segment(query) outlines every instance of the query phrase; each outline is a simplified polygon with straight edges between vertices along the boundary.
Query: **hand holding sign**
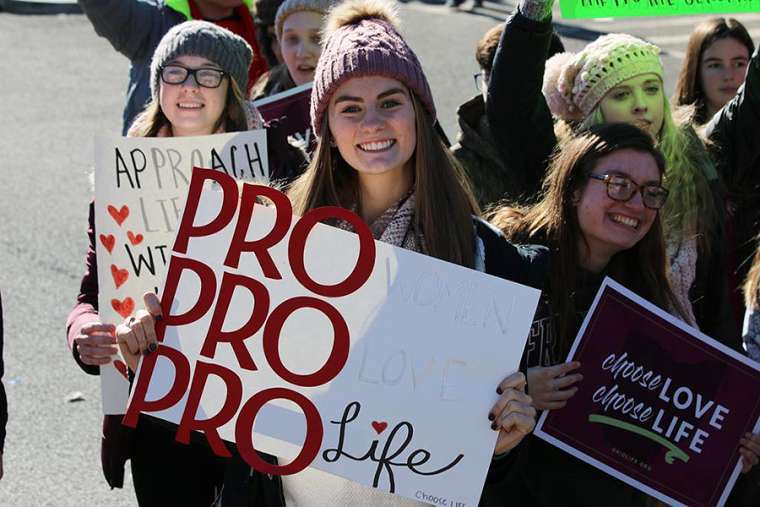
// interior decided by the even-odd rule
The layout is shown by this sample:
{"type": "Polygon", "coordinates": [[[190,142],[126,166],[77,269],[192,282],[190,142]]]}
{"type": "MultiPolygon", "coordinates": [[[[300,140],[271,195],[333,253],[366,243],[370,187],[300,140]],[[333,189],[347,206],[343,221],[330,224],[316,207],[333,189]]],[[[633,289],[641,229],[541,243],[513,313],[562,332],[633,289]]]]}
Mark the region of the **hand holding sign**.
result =
{"type": "Polygon", "coordinates": [[[80,333],[75,339],[76,348],[79,354],[80,360],[85,364],[102,366],[110,363],[114,355],[118,352],[116,346],[116,340],[114,337],[114,326],[110,324],[104,324],[99,321],[95,321],[82,326],[80,333]]]}
{"type": "Polygon", "coordinates": [[[747,433],[740,441],[740,447],[739,451],[742,456],[742,473],[748,473],[752,467],[758,464],[760,455],[760,434],[755,434],[747,433]]]}
{"type": "Polygon", "coordinates": [[[491,428],[500,432],[493,455],[503,454],[510,451],[520,443],[524,437],[532,431],[535,425],[536,410],[532,405],[532,400],[525,392],[526,378],[521,372],[517,372],[504,379],[497,389],[497,394],[501,395],[489,414],[489,420],[493,421],[491,428]]]}
{"type": "Polygon", "coordinates": [[[528,379],[529,391],[533,400],[533,406],[540,410],[556,410],[564,407],[569,399],[577,392],[578,388],[572,386],[584,378],[581,374],[567,375],[572,371],[580,367],[580,362],[570,362],[547,367],[533,367],[528,369],[528,379]]]}
{"type": "Polygon", "coordinates": [[[116,337],[123,357],[132,371],[136,371],[139,360],[140,354],[153,352],[157,346],[158,340],[155,330],[156,321],[161,319],[162,311],[158,297],[153,293],[149,292],[144,295],[145,310],[139,310],[135,317],[131,317],[116,328],[116,337]]]}

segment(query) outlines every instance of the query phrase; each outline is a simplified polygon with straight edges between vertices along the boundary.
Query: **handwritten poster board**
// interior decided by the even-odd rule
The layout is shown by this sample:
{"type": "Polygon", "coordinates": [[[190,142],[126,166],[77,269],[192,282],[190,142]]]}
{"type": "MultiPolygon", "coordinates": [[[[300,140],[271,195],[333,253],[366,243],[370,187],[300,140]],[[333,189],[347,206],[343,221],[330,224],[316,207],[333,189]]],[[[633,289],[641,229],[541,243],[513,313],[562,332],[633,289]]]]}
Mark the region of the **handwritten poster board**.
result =
{"type": "Polygon", "coordinates": [[[708,506],[723,505],[740,471],[738,447],[743,434],[760,430],[760,369],[757,364],[688,326],[607,278],[603,284],[568,356],[568,360],[580,361],[584,380],[576,385],[578,390],[563,409],[543,412],[535,430],[535,434],[586,462],[670,505],[708,506]]]}
{"type": "Polygon", "coordinates": [[[254,104],[268,124],[275,122],[285,135],[304,145],[310,153],[316,147],[316,138],[311,128],[310,106],[312,83],[310,82],[271,96],[255,101],[254,104]]]}
{"type": "Polygon", "coordinates": [[[124,424],[134,425],[141,411],[177,424],[177,441],[188,443],[190,431],[203,431],[217,455],[226,455],[224,440],[236,442],[239,453],[253,467],[266,473],[291,474],[310,466],[383,491],[419,500],[446,499],[448,505],[477,506],[496,441],[487,416],[497,397],[495,387],[505,376],[517,370],[540,291],[373,240],[367,227],[356,215],[337,207],[318,208],[297,219],[286,196],[270,188],[247,184],[241,193],[222,174],[196,169],[183,218],[172,253],[161,298],[165,316],[156,329],[161,342],[156,352],[142,358],[124,424]],[[355,224],[357,234],[320,223],[333,216],[355,224]],[[253,449],[280,457],[278,467],[262,461],[253,449]],[[264,207],[254,203],[259,194],[270,198],[276,206],[264,207]],[[220,191],[203,181],[218,180],[220,191]]]}
{"type": "Polygon", "coordinates": [[[760,0],[560,0],[560,6],[562,18],[567,19],[582,19],[615,17],[619,18],[651,16],[674,16],[760,12],[760,0]]]}
{"type": "MultiPolygon", "coordinates": [[[[182,209],[193,167],[200,166],[216,169],[244,181],[267,181],[269,176],[265,130],[197,137],[143,138],[100,137],[95,142],[95,199],[96,251],[98,263],[99,313],[102,322],[118,325],[142,305],[142,295],[148,291],[157,291],[169,257],[171,246],[182,209]]],[[[116,360],[109,366],[101,367],[102,401],[104,414],[124,414],[128,396],[128,383],[126,379],[126,367],[121,360],[116,360]]]]}

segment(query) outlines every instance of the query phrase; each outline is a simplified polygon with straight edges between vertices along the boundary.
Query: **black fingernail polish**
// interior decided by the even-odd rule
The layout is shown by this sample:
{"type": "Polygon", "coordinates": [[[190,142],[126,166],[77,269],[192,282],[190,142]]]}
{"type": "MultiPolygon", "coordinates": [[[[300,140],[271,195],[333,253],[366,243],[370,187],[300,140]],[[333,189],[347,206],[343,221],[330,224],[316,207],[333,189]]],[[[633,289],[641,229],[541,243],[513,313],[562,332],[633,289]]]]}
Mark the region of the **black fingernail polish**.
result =
{"type": "Polygon", "coordinates": [[[156,315],[154,319],[156,324],[160,323],[163,319],[164,318],[160,315],[156,315]]]}
{"type": "Polygon", "coordinates": [[[495,424],[494,422],[491,426],[492,431],[493,430],[496,430],[497,428],[496,422],[495,424]]]}
{"type": "Polygon", "coordinates": [[[493,413],[489,413],[488,418],[490,421],[494,421],[495,419],[495,415],[493,413]]]}
{"type": "Polygon", "coordinates": [[[502,395],[503,393],[503,389],[500,387],[499,386],[496,390],[496,391],[498,395],[502,395]]]}
{"type": "Polygon", "coordinates": [[[155,342],[151,342],[148,346],[148,350],[150,353],[154,352],[157,348],[157,344],[155,342]]]}

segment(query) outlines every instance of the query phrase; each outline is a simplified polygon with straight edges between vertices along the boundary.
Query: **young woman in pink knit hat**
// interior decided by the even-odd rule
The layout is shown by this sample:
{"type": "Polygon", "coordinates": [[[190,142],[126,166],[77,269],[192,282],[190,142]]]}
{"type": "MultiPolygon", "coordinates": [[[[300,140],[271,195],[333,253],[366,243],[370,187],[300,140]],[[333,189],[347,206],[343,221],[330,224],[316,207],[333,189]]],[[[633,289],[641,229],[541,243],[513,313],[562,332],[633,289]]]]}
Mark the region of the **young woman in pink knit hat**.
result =
{"type": "MultiPolygon", "coordinates": [[[[517,249],[477,217],[477,205],[469,189],[461,184],[465,177],[434,129],[436,110],[426,77],[416,56],[397,31],[397,20],[392,4],[377,0],[353,0],[336,6],[328,16],[322,54],[316,69],[311,106],[312,129],[320,138],[314,157],[304,174],[292,186],[289,193],[296,214],[300,215],[316,207],[334,205],[353,210],[368,224],[376,239],[454,263],[534,286],[543,283],[543,272],[537,272],[528,259],[538,251],[517,249]]],[[[372,490],[361,489],[342,480],[328,477],[316,470],[283,478],[286,501],[295,505],[414,505],[419,504],[372,490]],[[331,484],[324,497],[314,498],[312,484],[325,481],[331,484]]],[[[508,454],[534,426],[534,413],[524,392],[524,375],[518,372],[507,376],[496,389],[500,397],[483,422],[499,432],[491,473],[508,463],[508,454]]],[[[339,227],[350,230],[350,224],[339,223],[339,227]]]]}
{"type": "MultiPolygon", "coordinates": [[[[350,0],[335,7],[329,15],[323,49],[316,68],[311,103],[312,128],[320,136],[315,154],[305,172],[288,190],[295,214],[302,215],[315,207],[338,206],[354,211],[364,220],[378,240],[537,288],[543,285],[545,250],[538,247],[514,247],[499,232],[477,217],[479,211],[459,169],[434,129],[435,109],[429,85],[417,57],[397,31],[395,5],[383,0],[350,0]]],[[[254,505],[409,506],[421,503],[367,487],[312,469],[282,477],[229,467],[221,499],[221,505],[254,505]]],[[[510,452],[534,427],[535,410],[524,390],[525,378],[522,373],[506,371],[501,384],[487,387],[497,400],[488,412],[482,414],[483,423],[498,433],[490,473],[501,476],[510,462],[510,452]]],[[[139,320],[116,331],[122,343],[135,333],[154,336],[155,319],[143,311],[139,320]]],[[[160,314],[160,307],[154,295],[145,295],[154,316],[160,314]]],[[[348,223],[336,223],[337,227],[352,230],[348,223]]],[[[141,350],[128,350],[127,355],[136,356],[141,350]]]]}

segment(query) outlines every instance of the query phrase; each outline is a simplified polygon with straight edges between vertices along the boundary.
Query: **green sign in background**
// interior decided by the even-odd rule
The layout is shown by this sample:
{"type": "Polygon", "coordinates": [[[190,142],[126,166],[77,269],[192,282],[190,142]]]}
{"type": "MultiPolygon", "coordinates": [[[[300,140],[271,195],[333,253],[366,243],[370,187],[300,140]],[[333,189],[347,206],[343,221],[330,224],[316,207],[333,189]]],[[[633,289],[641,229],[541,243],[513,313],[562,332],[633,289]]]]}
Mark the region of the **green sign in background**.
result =
{"type": "Polygon", "coordinates": [[[566,19],[600,18],[615,17],[668,16],[760,12],[760,0],[560,0],[561,16],[566,19]]]}

